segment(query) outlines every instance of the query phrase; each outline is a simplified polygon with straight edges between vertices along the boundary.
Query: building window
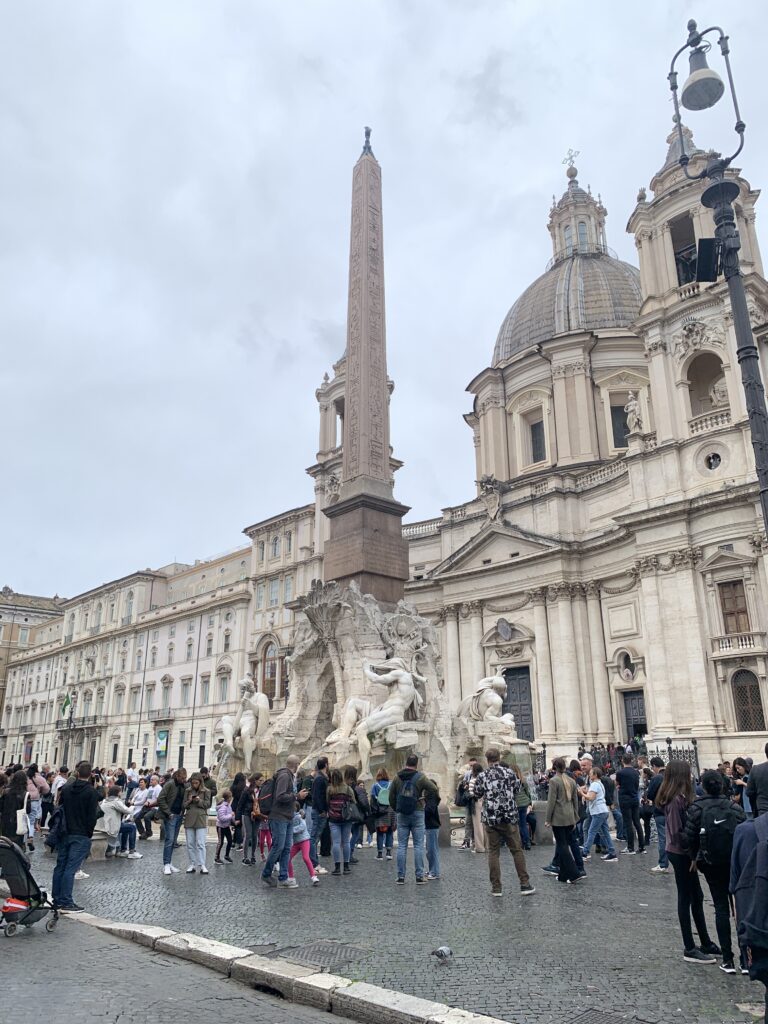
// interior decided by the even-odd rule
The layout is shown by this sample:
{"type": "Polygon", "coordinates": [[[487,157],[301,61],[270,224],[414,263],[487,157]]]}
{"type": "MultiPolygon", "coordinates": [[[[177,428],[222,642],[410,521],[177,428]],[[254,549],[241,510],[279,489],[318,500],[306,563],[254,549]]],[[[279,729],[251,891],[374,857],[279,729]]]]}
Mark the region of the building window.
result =
{"type": "Polygon", "coordinates": [[[265,590],[265,586],[263,583],[259,583],[256,588],[256,608],[259,609],[263,607],[264,603],[265,590]]]}
{"type": "Polygon", "coordinates": [[[168,634],[169,638],[173,638],[175,636],[176,628],[175,624],[170,626],[169,625],[168,634]]]}
{"type": "Polygon", "coordinates": [[[292,550],[292,532],[288,531],[285,536],[285,548],[286,554],[291,554],[292,550]]]}
{"type": "Polygon", "coordinates": [[[99,717],[103,716],[104,710],[104,691],[100,690],[97,694],[95,710],[96,715],[99,717]]]}
{"type": "Polygon", "coordinates": [[[150,667],[154,669],[157,665],[157,650],[154,646],[150,652],[150,667]]]}
{"type": "Polygon", "coordinates": [[[155,694],[154,686],[147,688],[146,695],[146,707],[147,711],[151,711],[154,706],[154,692],[155,694]]]}
{"type": "Polygon", "coordinates": [[[175,651],[175,648],[173,644],[169,644],[167,650],[167,661],[168,665],[173,664],[175,651]]]}
{"type": "Polygon", "coordinates": [[[201,705],[207,705],[210,701],[210,677],[204,676],[201,680],[201,705]]]}
{"type": "Polygon", "coordinates": [[[155,642],[159,640],[159,630],[153,630],[152,633],[152,641],[155,642]]]}
{"type": "Polygon", "coordinates": [[[546,439],[542,408],[533,410],[524,417],[524,442],[525,446],[524,457],[525,465],[533,465],[546,460],[546,439]]]}
{"type": "Polygon", "coordinates": [[[187,680],[182,682],[181,691],[181,706],[185,708],[190,706],[191,682],[187,680]]]}
{"type": "Polygon", "coordinates": [[[140,690],[137,688],[131,689],[130,710],[131,714],[136,714],[139,710],[140,690]]]}
{"type": "Polygon", "coordinates": [[[289,576],[284,579],[284,602],[287,603],[293,600],[293,577],[289,576]]]}
{"type": "Polygon", "coordinates": [[[193,641],[189,640],[186,645],[186,661],[191,661],[193,656],[193,641]]]}
{"type": "Polygon", "coordinates": [[[272,540],[271,545],[271,557],[274,558],[279,557],[280,553],[280,540],[279,536],[275,536],[272,540]]]}
{"type": "Polygon", "coordinates": [[[162,705],[163,709],[167,711],[170,710],[171,700],[171,684],[164,684],[162,690],[162,705]]]}
{"type": "Polygon", "coordinates": [[[213,653],[213,636],[209,634],[206,639],[206,656],[211,656],[213,653]]]}
{"type": "Polygon", "coordinates": [[[218,679],[219,687],[219,702],[226,703],[228,699],[228,694],[230,678],[229,674],[221,674],[218,679]]]}
{"type": "Polygon", "coordinates": [[[579,249],[583,251],[586,250],[588,242],[587,227],[585,222],[578,222],[578,239],[579,249]]]}
{"type": "Polygon", "coordinates": [[[29,629],[25,627],[20,628],[18,638],[18,646],[27,646],[29,639],[29,629]]]}
{"type": "Polygon", "coordinates": [[[610,408],[613,443],[613,447],[617,449],[623,449],[627,447],[627,438],[628,432],[627,416],[624,410],[624,404],[611,404],[610,408]]]}
{"type": "Polygon", "coordinates": [[[263,562],[265,555],[265,545],[264,541],[259,541],[257,546],[258,554],[258,560],[263,562]]]}
{"type": "Polygon", "coordinates": [[[279,603],[279,579],[272,579],[269,584],[269,607],[276,607],[279,603]]]}
{"type": "Polygon", "coordinates": [[[732,685],[737,731],[751,732],[764,731],[766,727],[763,707],[758,679],[751,671],[741,669],[735,673],[732,680],[732,685]]]}
{"type": "Polygon", "coordinates": [[[572,251],[572,230],[570,225],[565,225],[563,234],[564,236],[564,241],[566,253],[570,254],[572,251]]]}
{"type": "Polygon", "coordinates": [[[136,671],[141,671],[143,663],[143,653],[140,649],[136,654],[136,671]]]}
{"type": "Polygon", "coordinates": [[[120,654],[120,671],[125,673],[127,661],[125,653],[120,654]]]}
{"type": "Polygon", "coordinates": [[[269,698],[271,702],[277,695],[278,655],[278,650],[276,644],[270,643],[264,650],[262,666],[262,690],[269,698]]]}
{"type": "Polygon", "coordinates": [[[208,628],[213,628],[215,624],[215,616],[213,615],[209,615],[208,618],[208,628]]]}
{"type": "Polygon", "coordinates": [[[224,653],[228,653],[230,651],[231,641],[231,633],[227,630],[224,635],[224,639],[223,646],[224,653]]]}
{"type": "Polygon", "coordinates": [[[189,620],[187,624],[187,632],[191,634],[194,630],[195,626],[195,620],[189,620]]]}
{"type": "Polygon", "coordinates": [[[750,623],[747,608],[745,591],[743,581],[738,580],[719,584],[719,590],[721,606],[726,634],[746,633],[750,631],[750,623]]]}

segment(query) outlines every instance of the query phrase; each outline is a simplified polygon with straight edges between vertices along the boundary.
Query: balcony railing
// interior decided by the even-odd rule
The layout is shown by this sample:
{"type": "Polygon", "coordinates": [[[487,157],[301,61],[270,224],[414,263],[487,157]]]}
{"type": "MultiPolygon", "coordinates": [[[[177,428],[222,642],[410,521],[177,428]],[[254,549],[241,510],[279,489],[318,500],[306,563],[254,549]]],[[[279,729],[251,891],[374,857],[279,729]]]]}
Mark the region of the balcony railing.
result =
{"type": "Polygon", "coordinates": [[[683,300],[697,296],[700,291],[700,283],[696,281],[692,281],[680,286],[678,290],[679,299],[683,300]]]}
{"type": "Polygon", "coordinates": [[[32,722],[23,722],[18,727],[18,731],[21,733],[26,733],[32,730],[32,722]]]}
{"type": "Polygon", "coordinates": [[[172,721],[174,717],[174,712],[169,708],[163,708],[159,709],[155,709],[148,711],[148,719],[153,722],[162,721],[172,721]]]}
{"type": "Polygon", "coordinates": [[[731,414],[730,409],[722,409],[700,415],[689,420],[689,432],[692,436],[698,434],[721,428],[730,426],[731,422],[731,414]]]}
{"type": "Polygon", "coordinates": [[[766,633],[758,631],[724,635],[712,638],[711,642],[714,656],[724,656],[746,652],[761,652],[766,650],[766,633]]]}

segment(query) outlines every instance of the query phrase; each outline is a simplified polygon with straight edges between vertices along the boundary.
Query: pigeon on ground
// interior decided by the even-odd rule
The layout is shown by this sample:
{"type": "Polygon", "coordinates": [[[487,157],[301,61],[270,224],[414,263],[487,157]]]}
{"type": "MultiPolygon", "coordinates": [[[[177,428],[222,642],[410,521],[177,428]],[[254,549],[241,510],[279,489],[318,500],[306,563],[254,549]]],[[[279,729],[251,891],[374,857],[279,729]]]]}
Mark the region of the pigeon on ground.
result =
{"type": "Polygon", "coordinates": [[[448,946],[441,946],[431,952],[430,955],[435,957],[440,964],[446,965],[453,959],[453,952],[448,946]]]}

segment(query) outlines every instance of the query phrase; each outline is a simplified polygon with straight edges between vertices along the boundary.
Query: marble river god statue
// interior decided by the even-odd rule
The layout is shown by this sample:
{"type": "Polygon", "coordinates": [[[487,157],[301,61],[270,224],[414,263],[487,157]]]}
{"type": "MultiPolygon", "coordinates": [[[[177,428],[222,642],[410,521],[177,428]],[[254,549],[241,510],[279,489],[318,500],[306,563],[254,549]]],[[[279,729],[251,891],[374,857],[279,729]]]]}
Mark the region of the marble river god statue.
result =
{"type": "Polygon", "coordinates": [[[267,731],[270,714],[269,699],[265,694],[256,692],[255,684],[250,672],[240,682],[241,700],[236,714],[222,716],[221,727],[224,738],[223,748],[224,754],[221,766],[224,770],[224,761],[242,755],[243,771],[250,773],[253,769],[253,757],[260,739],[267,731]]]}

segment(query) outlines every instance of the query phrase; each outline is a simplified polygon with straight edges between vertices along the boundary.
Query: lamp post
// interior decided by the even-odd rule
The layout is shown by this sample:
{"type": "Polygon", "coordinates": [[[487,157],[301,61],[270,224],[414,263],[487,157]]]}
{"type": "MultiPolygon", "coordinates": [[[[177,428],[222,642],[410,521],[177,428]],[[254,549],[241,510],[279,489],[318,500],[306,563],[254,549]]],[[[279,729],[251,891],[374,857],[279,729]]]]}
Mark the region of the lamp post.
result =
{"type": "Polygon", "coordinates": [[[768,413],[760,370],[758,351],[751,327],[739,257],[740,240],[736,225],[733,203],[740,193],[737,183],[724,177],[726,170],[743,148],[745,125],[740,115],[729,58],[728,36],[717,25],[698,32],[696,21],[688,21],[688,40],[673,56],[668,78],[672,93],[681,154],[678,162],[689,180],[709,179],[710,183],[701,196],[702,204],[713,211],[715,240],[699,239],[696,280],[715,281],[720,268],[728,285],[737,345],[737,357],[740,364],[755,460],[764,525],[768,531],[768,413]],[[714,106],[724,94],[725,86],[718,73],[707,66],[706,54],[712,47],[704,38],[714,32],[724,61],[736,120],[734,128],[739,140],[736,150],[727,158],[714,151],[707,154],[707,166],[697,175],[689,174],[680,113],[680,103],[689,110],[703,110],[714,106]],[[689,48],[690,75],[683,86],[679,101],[676,65],[678,58],[689,48]]]}

